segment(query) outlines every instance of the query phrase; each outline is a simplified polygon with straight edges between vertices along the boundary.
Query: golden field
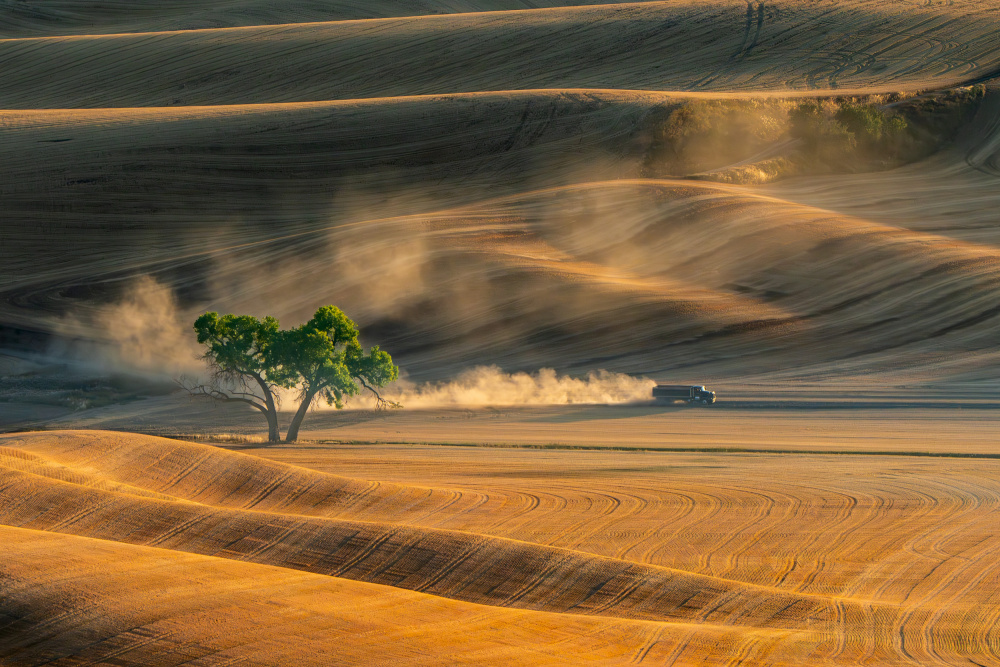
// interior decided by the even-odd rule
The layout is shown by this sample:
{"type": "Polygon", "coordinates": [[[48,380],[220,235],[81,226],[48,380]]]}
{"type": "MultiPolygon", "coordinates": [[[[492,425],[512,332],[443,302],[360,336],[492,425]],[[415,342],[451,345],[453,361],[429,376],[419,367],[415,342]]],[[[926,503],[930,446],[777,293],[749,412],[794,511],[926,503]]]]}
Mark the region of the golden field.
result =
{"type": "Polygon", "coordinates": [[[559,0],[32,1],[0,4],[0,665],[201,665],[1000,665],[1000,450],[998,303],[1000,292],[1000,51],[996,0],[915,3],[887,0],[574,2],[559,0]],[[258,414],[173,393],[170,380],[202,372],[190,323],[205,310],[272,315],[296,324],[326,302],[340,305],[361,326],[363,341],[389,349],[406,376],[395,391],[405,410],[314,411],[298,443],[264,446],[258,414]],[[827,123],[845,108],[907,119],[905,141],[887,125],[869,142],[804,133],[793,121],[804,104],[827,123]],[[652,380],[710,385],[721,401],[710,409],[650,405],[652,380]]]}
{"type": "Polygon", "coordinates": [[[168,439],[101,431],[54,431],[0,437],[5,633],[0,648],[7,664],[182,664],[388,663],[651,664],[955,664],[996,660],[997,576],[995,521],[1000,471],[997,460],[850,455],[679,453],[380,445],[289,445],[238,452],[168,439]]]}

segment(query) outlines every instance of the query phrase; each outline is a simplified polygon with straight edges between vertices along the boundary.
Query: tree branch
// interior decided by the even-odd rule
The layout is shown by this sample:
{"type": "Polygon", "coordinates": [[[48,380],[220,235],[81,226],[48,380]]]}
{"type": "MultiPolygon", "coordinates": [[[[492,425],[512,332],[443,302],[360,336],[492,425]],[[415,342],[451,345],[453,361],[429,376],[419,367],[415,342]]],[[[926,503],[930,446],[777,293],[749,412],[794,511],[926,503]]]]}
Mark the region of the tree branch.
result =
{"type": "Polygon", "coordinates": [[[403,407],[400,403],[382,397],[377,390],[368,384],[362,376],[355,376],[355,378],[361,385],[375,396],[376,402],[375,410],[378,411],[390,409],[399,409],[403,407]]]}
{"type": "Polygon", "coordinates": [[[247,373],[252,376],[257,382],[266,396],[270,395],[273,402],[280,407],[280,400],[279,395],[276,390],[278,389],[277,384],[266,381],[259,373],[253,372],[247,373]]]}
{"type": "Polygon", "coordinates": [[[268,414],[268,410],[266,406],[254,400],[260,398],[253,394],[242,392],[233,392],[232,395],[222,390],[207,385],[187,386],[179,382],[177,384],[187,391],[190,396],[200,398],[209,398],[215,400],[226,402],[240,402],[248,404],[257,409],[266,415],[268,414]]]}

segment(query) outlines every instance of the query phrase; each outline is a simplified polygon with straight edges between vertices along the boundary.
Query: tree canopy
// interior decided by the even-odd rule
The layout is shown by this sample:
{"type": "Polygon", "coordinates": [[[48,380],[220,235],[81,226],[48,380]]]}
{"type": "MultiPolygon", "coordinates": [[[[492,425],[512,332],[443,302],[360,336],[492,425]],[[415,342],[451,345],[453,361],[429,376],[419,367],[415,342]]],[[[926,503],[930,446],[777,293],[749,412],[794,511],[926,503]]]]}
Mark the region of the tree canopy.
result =
{"type": "Polygon", "coordinates": [[[360,343],[357,325],[337,307],[329,305],[319,308],[309,321],[298,327],[282,330],[277,319],[209,312],[199,317],[194,324],[198,342],[205,346],[205,359],[213,371],[212,383],[188,388],[194,394],[219,400],[244,402],[261,411],[267,418],[270,442],[280,441],[277,414],[279,389],[298,390],[298,407],[286,434],[286,441],[295,441],[309,407],[320,399],[340,409],[347,398],[368,389],[375,397],[377,406],[394,405],[379,394],[378,389],[397,379],[398,370],[388,353],[375,346],[366,353],[360,343]]]}

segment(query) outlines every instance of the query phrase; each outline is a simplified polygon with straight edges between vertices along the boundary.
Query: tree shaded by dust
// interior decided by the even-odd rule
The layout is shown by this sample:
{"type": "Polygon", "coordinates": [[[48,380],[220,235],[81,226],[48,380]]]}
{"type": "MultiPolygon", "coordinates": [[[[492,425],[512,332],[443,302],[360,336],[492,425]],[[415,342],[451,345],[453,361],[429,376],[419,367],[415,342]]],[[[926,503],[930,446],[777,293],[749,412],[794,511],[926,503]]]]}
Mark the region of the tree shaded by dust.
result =
{"type": "Polygon", "coordinates": [[[825,114],[821,106],[813,102],[803,103],[789,113],[790,125],[790,135],[802,142],[802,151],[807,158],[846,170],[862,169],[875,163],[890,165],[902,160],[911,159],[915,149],[915,143],[908,131],[908,123],[904,117],[875,104],[867,104],[850,99],[840,101],[835,112],[831,115],[825,114]]]}
{"type": "Polygon", "coordinates": [[[829,165],[838,165],[847,159],[857,148],[857,136],[835,117],[830,117],[824,113],[822,105],[813,101],[801,103],[789,112],[789,135],[801,142],[801,151],[807,159],[829,165]]]}
{"type": "Polygon", "coordinates": [[[682,176],[745,159],[760,151],[779,139],[785,130],[786,118],[785,104],[780,100],[699,100],[686,102],[669,109],[652,114],[648,131],[649,151],[645,159],[644,172],[647,176],[665,175],[682,176]]]}
{"type": "Polygon", "coordinates": [[[341,409],[348,397],[367,389],[375,396],[377,407],[395,406],[378,394],[378,389],[398,378],[398,370],[388,353],[374,346],[366,353],[359,342],[357,325],[336,306],[322,306],[305,325],[281,331],[278,319],[208,312],[196,319],[194,326],[199,344],[206,346],[204,358],[213,372],[211,383],[186,387],[191,394],[223,401],[241,402],[252,406],[264,415],[268,424],[268,440],[273,443],[281,440],[277,416],[280,389],[298,390],[298,407],[286,434],[286,441],[294,443],[309,407],[320,399],[341,409]]]}
{"type": "Polygon", "coordinates": [[[654,111],[646,118],[643,136],[646,148],[641,174],[648,177],[678,176],[726,182],[760,183],[798,174],[821,173],[848,173],[888,169],[925,158],[954,140],[960,130],[971,120],[986,92],[982,85],[974,85],[916,95],[897,93],[837,97],[700,100],[683,101],[654,111]]]}
{"type": "Polygon", "coordinates": [[[824,103],[818,100],[803,102],[789,112],[789,135],[800,142],[800,152],[808,167],[821,170],[855,172],[890,168],[925,158],[954,139],[958,132],[972,117],[985,93],[983,86],[971,86],[903,99],[890,95],[888,99],[856,97],[837,98],[824,103]]]}

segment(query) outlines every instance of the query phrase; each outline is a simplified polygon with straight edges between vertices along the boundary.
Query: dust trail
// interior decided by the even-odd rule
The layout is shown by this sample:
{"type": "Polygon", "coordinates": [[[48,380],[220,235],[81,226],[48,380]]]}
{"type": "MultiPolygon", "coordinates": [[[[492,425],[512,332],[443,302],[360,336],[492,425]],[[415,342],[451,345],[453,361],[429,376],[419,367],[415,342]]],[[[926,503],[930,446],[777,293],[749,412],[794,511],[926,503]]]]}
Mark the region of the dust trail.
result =
{"type": "Polygon", "coordinates": [[[66,349],[49,351],[81,365],[112,372],[125,372],[170,377],[180,374],[204,372],[204,365],[198,360],[201,355],[187,317],[179,308],[172,290],[149,276],[142,276],[133,282],[118,301],[67,316],[60,322],[59,333],[72,342],[65,345],[66,349]]]}
{"type": "MultiPolygon", "coordinates": [[[[76,343],[63,352],[64,357],[106,371],[119,371],[168,377],[200,377],[206,374],[189,322],[193,320],[193,314],[183,312],[170,289],[149,276],[143,276],[130,285],[119,300],[64,319],[62,323],[63,334],[76,338],[76,343]],[[86,332],[99,342],[81,337],[86,332]]],[[[650,400],[653,380],[602,370],[592,371],[582,378],[564,375],[549,367],[529,372],[506,373],[496,365],[472,367],[445,381],[418,384],[402,380],[386,388],[383,393],[385,397],[406,407],[556,405],[581,404],[616,404],[650,400]]],[[[283,408],[288,409],[298,405],[297,390],[279,390],[277,394],[283,408]]],[[[348,401],[351,408],[368,408],[374,405],[371,395],[364,392],[348,401]]],[[[411,255],[400,256],[400,267],[414,266],[411,255]]],[[[411,283],[419,283],[419,274],[409,275],[411,283]]],[[[393,304],[376,304],[384,309],[393,304]]],[[[316,408],[328,409],[322,404],[316,408]]]]}
{"type": "Polygon", "coordinates": [[[649,399],[655,382],[649,379],[601,370],[590,372],[586,377],[578,378],[558,374],[554,369],[544,368],[532,373],[506,373],[498,366],[481,366],[464,371],[451,381],[408,386],[403,384],[387,388],[385,396],[409,408],[448,406],[599,404],[636,402],[649,399]]]}

